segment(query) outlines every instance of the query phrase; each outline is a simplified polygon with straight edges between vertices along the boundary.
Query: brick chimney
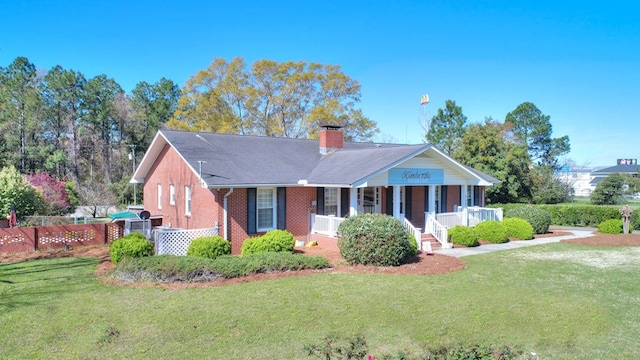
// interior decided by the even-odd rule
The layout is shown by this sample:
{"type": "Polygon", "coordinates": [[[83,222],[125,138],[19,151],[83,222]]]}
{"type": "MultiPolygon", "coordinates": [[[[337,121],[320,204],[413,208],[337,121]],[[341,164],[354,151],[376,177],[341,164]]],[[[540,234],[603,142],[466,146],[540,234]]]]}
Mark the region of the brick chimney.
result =
{"type": "Polygon", "coordinates": [[[338,149],[342,149],[344,142],[343,131],[341,130],[342,126],[334,125],[322,125],[319,133],[320,143],[320,153],[325,155],[334,151],[338,149]]]}

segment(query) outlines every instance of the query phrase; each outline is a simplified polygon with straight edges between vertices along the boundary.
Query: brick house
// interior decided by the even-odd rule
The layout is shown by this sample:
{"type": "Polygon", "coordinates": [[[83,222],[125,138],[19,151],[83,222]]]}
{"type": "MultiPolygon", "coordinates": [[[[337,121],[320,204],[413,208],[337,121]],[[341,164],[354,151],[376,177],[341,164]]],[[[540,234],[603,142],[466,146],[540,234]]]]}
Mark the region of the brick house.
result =
{"type": "Polygon", "coordinates": [[[320,130],[320,140],[314,140],[162,130],[158,132],[130,181],[143,184],[145,209],[163,218],[163,224],[172,227],[189,229],[219,226],[220,234],[232,242],[232,253],[237,254],[246,238],[274,229],[287,229],[299,240],[308,239],[318,217],[340,218],[361,213],[385,213],[411,222],[416,228],[424,228],[427,214],[444,213],[472,206],[484,206],[484,188],[496,184],[498,180],[459,163],[430,144],[409,145],[345,142],[340,127],[326,126],[320,130]]]}

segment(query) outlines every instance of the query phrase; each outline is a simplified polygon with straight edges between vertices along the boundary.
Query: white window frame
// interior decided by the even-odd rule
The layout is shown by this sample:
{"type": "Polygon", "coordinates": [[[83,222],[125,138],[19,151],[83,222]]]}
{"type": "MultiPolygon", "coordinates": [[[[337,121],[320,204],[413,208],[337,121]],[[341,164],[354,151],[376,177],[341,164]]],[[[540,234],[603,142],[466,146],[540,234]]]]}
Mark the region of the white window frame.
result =
{"type": "Polygon", "coordinates": [[[192,207],[192,199],[191,186],[187,185],[185,187],[185,213],[186,217],[191,215],[192,207]]]}
{"type": "Polygon", "coordinates": [[[276,229],[277,225],[277,199],[276,188],[257,188],[256,195],[256,227],[258,232],[265,232],[271,230],[276,229]],[[261,226],[260,217],[260,211],[265,209],[272,209],[272,217],[270,226],[261,226]],[[261,193],[264,194],[270,193],[272,198],[270,206],[262,206],[266,204],[261,204],[260,197],[261,193]]]}
{"type": "Polygon", "coordinates": [[[341,213],[341,207],[340,209],[341,202],[340,195],[341,197],[341,192],[339,188],[324,188],[324,214],[330,216],[334,216],[339,217],[341,213]],[[335,214],[331,213],[327,211],[328,206],[335,206],[336,211],[335,214]],[[328,199],[332,201],[334,197],[333,194],[335,191],[335,205],[329,202],[328,199]]]}
{"type": "Polygon", "coordinates": [[[175,186],[172,184],[171,183],[169,188],[170,192],[170,196],[169,201],[170,199],[170,205],[175,206],[175,198],[176,200],[175,191],[175,186]]]}
{"type": "Polygon", "coordinates": [[[162,184],[158,183],[157,186],[157,207],[158,209],[162,209],[162,184]]]}

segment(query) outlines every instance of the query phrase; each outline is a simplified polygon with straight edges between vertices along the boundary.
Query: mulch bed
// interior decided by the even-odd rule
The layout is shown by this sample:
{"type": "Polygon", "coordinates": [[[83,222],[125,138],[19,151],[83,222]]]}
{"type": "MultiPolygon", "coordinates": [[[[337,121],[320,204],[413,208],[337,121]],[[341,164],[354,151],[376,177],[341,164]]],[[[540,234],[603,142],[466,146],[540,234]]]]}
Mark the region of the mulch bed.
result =
{"type": "Polygon", "coordinates": [[[585,238],[565,240],[560,241],[563,242],[586,246],[640,246],[640,234],[606,234],[598,232],[594,232],[595,236],[585,238]]]}
{"type": "MultiPolygon", "coordinates": [[[[137,284],[123,283],[105,275],[115,267],[110,261],[108,245],[79,247],[69,250],[42,251],[26,253],[0,254],[0,263],[13,262],[49,258],[74,257],[72,256],[100,258],[95,274],[100,280],[106,283],[117,285],[140,286],[152,286],[170,289],[177,289],[197,287],[222,286],[254,281],[280,278],[284,277],[309,275],[321,273],[357,273],[380,274],[427,275],[444,274],[460,270],[465,268],[465,264],[457,258],[438,254],[419,254],[410,263],[395,267],[355,266],[348,266],[340,254],[335,240],[319,241],[318,246],[296,248],[295,252],[307,255],[318,255],[327,258],[333,267],[329,269],[296,271],[261,274],[257,274],[241,278],[220,280],[204,283],[180,284],[137,284]]],[[[640,234],[616,235],[595,233],[595,236],[584,238],[562,241],[568,243],[589,246],[640,246],[640,234]]],[[[536,235],[536,238],[543,237],[568,235],[571,233],[564,231],[553,231],[547,234],[536,235]]]]}

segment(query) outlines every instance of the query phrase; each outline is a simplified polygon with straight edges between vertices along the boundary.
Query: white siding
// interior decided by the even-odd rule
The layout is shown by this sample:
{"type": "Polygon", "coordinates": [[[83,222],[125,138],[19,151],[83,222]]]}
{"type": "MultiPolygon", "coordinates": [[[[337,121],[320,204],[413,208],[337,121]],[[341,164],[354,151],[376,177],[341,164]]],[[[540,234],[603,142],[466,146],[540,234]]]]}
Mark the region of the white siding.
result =
{"type": "MultiPolygon", "coordinates": [[[[422,156],[416,156],[396,166],[398,168],[422,168],[443,169],[444,176],[443,185],[478,185],[479,180],[470,174],[459,168],[449,164],[445,164],[433,158],[422,156]]],[[[384,172],[370,179],[364,186],[382,186],[388,184],[388,172],[384,172]]]]}

